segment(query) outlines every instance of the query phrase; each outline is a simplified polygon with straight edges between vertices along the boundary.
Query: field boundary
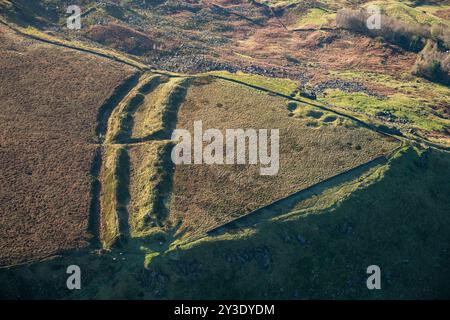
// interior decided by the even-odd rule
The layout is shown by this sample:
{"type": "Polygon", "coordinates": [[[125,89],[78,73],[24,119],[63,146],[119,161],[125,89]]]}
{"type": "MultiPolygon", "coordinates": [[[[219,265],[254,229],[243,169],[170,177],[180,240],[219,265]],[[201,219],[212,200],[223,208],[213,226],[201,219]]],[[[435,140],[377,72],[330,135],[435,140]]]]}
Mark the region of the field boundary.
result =
{"type": "MultiPolygon", "coordinates": [[[[373,168],[379,165],[383,165],[387,163],[389,159],[389,155],[381,155],[367,162],[330,177],[310,186],[292,193],[269,204],[254,210],[246,214],[214,228],[205,233],[209,236],[216,236],[234,229],[245,227],[249,227],[258,223],[258,221],[252,221],[252,219],[258,218],[259,215],[263,214],[265,210],[269,210],[280,205],[284,202],[291,200],[296,202],[307,199],[312,196],[317,195],[332,187],[354,179],[373,168]]],[[[278,216],[289,212],[282,212],[273,216],[278,216]]],[[[403,146],[401,146],[390,152],[393,153],[403,146]]]]}
{"type": "MultiPolygon", "coordinates": [[[[368,123],[356,117],[340,111],[335,110],[333,106],[328,107],[297,99],[280,93],[275,91],[254,85],[238,80],[211,74],[209,76],[237,83],[262,91],[282,97],[294,101],[306,104],[350,119],[369,129],[398,140],[402,139],[406,139],[416,143],[422,143],[428,146],[441,151],[450,152],[450,147],[443,146],[432,142],[420,137],[410,137],[394,135],[383,131],[368,123]]],[[[142,71],[149,71],[154,73],[171,77],[182,77],[187,76],[171,72],[153,69],[149,66],[129,58],[117,56],[120,54],[104,53],[98,51],[93,48],[84,48],[71,44],[66,44],[61,41],[47,39],[31,34],[25,32],[9,24],[0,17],[0,23],[6,26],[12,30],[26,37],[47,43],[95,55],[128,65],[142,71]]],[[[304,30],[288,30],[292,32],[297,31],[306,31],[304,30]]]]}
{"type": "Polygon", "coordinates": [[[387,137],[391,137],[399,142],[408,141],[412,143],[423,144],[431,148],[448,153],[450,152],[450,147],[445,146],[434,143],[423,138],[418,136],[414,137],[392,134],[379,129],[375,126],[347,113],[335,110],[335,106],[325,103],[323,103],[327,106],[317,104],[292,97],[272,90],[235,79],[229,78],[223,76],[212,74],[205,75],[208,76],[232,82],[246,86],[255,89],[259,90],[268,94],[277,96],[293,101],[312,106],[317,108],[349,119],[356,122],[365,128],[371,130],[387,137]]]}
{"type": "MultiPolygon", "coordinates": [[[[130,200],[130,178],[131,171],[130,156],[128,147],[138,144],[143,144],[150,141],[154,142],[171,141],[166,138],[175,127],[179,108],[183,101],[192,77],[174,77],[174,81],[165,81],[160,73],[147,72],[137,72],[132,85],[127,86],[127,91],[121,90],[120,101],[117,97],[108,103],[108,112],[102,118],[102,130],[98,130],[99,135],[104,134],[106,139],[101,139],[101,146],[103,158],[101,170],[100,185],[105,188],[100,194],[100,202],[103,206],[100,213],[100,219],[103,223],[100,229],[100,241],[104,249],[109,249],[119,246],[125,245],[132,236],[134,224],[128,208],[130,200]],[[159,87],[168,85],[166,94],[161,101],[162,112],[161,119],[161,129],[151,135],[140,138],[132,138],[133,126],[133,113],[144,104],[145,97],[159,87]]],[[[162,151],[156,154],[155,170],[167,169],[167,174],[163,176],[163,180],[159,181],[155,187],[156,194],[152,201],[154,207],[158,209],[157,216],[159,223],[166,217],[165,200],[171,195],[172,171],[166,164],[168,155],[170,157],[170,149],[168,145],[163,147],[162,151]]]]}
{"type": "Polygon", "coordinates": [[[119,86],[115,88],[113,93],[103,104],[99,109],[97,117],[96,135],[100,143],[104,141],[106,133],[108,129],[109,119],[113,111],[120,103],[135,87],[137,85],[142,74],[141,72],[136,72],[130,76],[122,82],[119,86]]]}
{"type": "MultiPolygon", "coordinates": [[[[84,18],[88,16],[92,13],[97,12],[95,11],[99,10],[99,5],[97,4],[95,4],[90,7],[86,8],[80,15],[81,18],[84,18]]],[[[62,22],[58,24],[60,28],[61,27],[64,27],[66,24],[66,22],[62,22]]]]}
{"type": "Polygon", "coordinates": [[[388,136],[397,140],[397,141],[401,141],[397,136],[384,132],[378,129],[372,125],[351,115],[349,115],[340,111],[335,110],[322,105],[316,104],[295,98],[266,88],[251,84],[235,79],[233,79],[218,75],[210,74],[209,76],[220,79],[232,82],[246,86],[266,93],[284,98],[289,100],[294,101],[315,107],[328,112],[333,113],[338,115],[352,120],[356,122],[360,125],[366,128],[374,131],[385,136],[388,136]]]}
{"type": "Polygon", "coordinates": [[[148,75],[144,73],[135,84],[121,100],[117,104],[110,116],[108,123],[109,128],[105,137],[106,141],[110,143],[125,143],[125,141],[129,140],[133,126],[133,115],[136,111],[143,103],[147,94],[161,84],[161,76],[152,74],[148,75]]]}
{"type": "Polygon", "coordinates": [[[101,243],[100,235],[101,217],[101,207],[100,200],[101,188],[100,173],[102,165],[102,148],[97,146],[91,165],[91,172],[90,170],[91,178],[90,203],[89,209],[88,228],[88,232],[92,235],[92,239],[90,241],[91,246],[96,247],[100,247],[101,243]]]}
{"type": "Polygon", "coordinates": [[[249,22],[258,26],[262,27],[265,25],[255,20],[244,15],[229,9],[215,3],[210,4],[215,8],[216,8],[230,15],[234,15],[249,22]]]}
{"type": "Polygon", "coordinates": [[[91,54],[125,64],[129,66],[137,69],[141,71],[149,71],[152,69],[146,65],[127,57],[121,57],[119,53],[113,53],[109,49],[109,53],[105,48],[105,52],[101,52],[92,47],[88,47],[84,48],[73,44],[62,42],[65,41],[58,38],[52,39],[47,39],[24,31],[17,27],[13,26],[9,23],[0,18],[0,24],[2,24],[9,28],[15,32],[27,38],[62,47],[86,53],[91,54]]]}

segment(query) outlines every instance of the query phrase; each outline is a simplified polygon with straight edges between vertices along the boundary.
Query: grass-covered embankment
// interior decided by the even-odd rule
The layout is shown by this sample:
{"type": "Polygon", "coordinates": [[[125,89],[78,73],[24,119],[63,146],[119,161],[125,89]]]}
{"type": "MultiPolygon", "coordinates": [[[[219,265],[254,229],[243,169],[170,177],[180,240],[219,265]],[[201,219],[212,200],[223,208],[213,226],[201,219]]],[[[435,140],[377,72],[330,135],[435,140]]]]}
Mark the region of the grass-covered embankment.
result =
{"type": "Polygon", "coordinates": [[[290,299],[313,298],[356,298],[361,299],[384,298],[449,298],[450,279],[447,272],[450,259],[450,216],[448,210],[450,206],[450,189],[447,182],[450,178],[450,158],[448,154],[430,150],[425,152],[409,149],[390,162],[388,170],[378,172],[371,183],[362,183],[343,201],[336,206],[331,198],[325,202],[330,204],[309,214],[292,214],[289,218],[266,222],[258,226],[256,230],[204,240],[175,248],[160,257],[151,259],[150,269],[165,275],[168,279],[166,298],[271,298],[290,299]],[[382,290],[369,291],[366,287],[366,268],[372,264],[380,265],[382,273],[382,290]]]}

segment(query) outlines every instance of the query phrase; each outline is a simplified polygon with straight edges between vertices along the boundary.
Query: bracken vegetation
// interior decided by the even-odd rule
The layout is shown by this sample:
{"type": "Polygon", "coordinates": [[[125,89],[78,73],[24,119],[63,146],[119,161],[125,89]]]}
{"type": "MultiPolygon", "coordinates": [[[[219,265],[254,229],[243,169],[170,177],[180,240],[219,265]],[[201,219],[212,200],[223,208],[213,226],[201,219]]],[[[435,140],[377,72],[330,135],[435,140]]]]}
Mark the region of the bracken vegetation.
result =
{"type": "Polygon", "coordinates": [[[91,181],[90,172],[96,146],[92,144],[96,139],[95,131],[98,112],[105,101],[125,78],[132,74],[132,69],[104,59],[28,40],[1,26],[0,31],[0,48],[1,54],[0,85],[1,133],[0,142],[1,146],[0,235],[0,264],[9,264],[41,258],[62,251],[86,246],[90,239],[88,228],[91,181]]]}

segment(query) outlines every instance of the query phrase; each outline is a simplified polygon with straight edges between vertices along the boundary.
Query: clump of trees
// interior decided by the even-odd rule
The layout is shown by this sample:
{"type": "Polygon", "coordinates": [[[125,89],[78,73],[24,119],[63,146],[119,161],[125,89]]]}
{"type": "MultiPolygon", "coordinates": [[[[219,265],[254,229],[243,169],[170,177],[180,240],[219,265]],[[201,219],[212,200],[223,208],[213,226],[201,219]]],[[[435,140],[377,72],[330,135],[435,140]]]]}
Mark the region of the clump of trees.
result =
{"type": "Polygon", "coordinates": [[[431,39],[435,41],[438,45],[441,51],[446,51],[450,50],[450,30],[448,26],[441,24],[436,24],[431,27],[430,30],[431,39]]]}
{"type": "Polygon", "coordinates": [[[385,15],[381,15],[381,28],[377,29],[371,29],[367,27],[367,22],[370,14],[362,10],[341,9],[337,14],[337,18],[336,22],[338,27],[363,34],[373,37],[381,37],[387,41],[401,47],[406,50],[419,53],[417,60],[412,70],[413,74],[423,77],[431,81],[440,82],[446,84],[450,84],[450,33],[448,26],[437,24],[430,27],[424,26],[417,24],[409,24],[385,15]]]}
{"type": "Polygon", "coordinates": [[[439,82],[450,85],[450,54],[441,50],[436,42],[429,40],[425,48],[421,51],[413,68],[413,73],[418,76],[420,76],[429,80],[439,82]]]}
{"type": "Polygon", "coordinates": [[[418,52],[423,49],[426,43],[426,39],[430,37],[429,32],[425,27],[418,25],[406,24],[394,18],[385,15],[381,15],[381,29],[369,29],[367,26],[367,21],[371,15],[365,11],[361,10],[342,9],[338,11],[336,21],[338,27],[367,35],[373,37],[381,37],[390,42],[410,51],[418,52]]]}

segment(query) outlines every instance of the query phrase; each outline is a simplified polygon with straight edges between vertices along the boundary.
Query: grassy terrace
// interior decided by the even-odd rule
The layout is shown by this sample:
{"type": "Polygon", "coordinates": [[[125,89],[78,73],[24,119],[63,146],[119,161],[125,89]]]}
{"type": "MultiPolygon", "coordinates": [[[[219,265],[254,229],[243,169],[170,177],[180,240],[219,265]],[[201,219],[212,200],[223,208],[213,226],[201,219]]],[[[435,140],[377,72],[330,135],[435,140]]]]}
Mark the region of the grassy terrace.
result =
{"type": "Polygon", "coordinates": [[[168,210],[166,207],[165,200],[169,195],[171,174],[172,170],[167,159],[170,149],[170,145],[168,141],[153,141],[148,143],[130,146],[129,148],[130,164],[130,194],[131,196],[128,208],[132,232],[132,236],[137,237],[147,237],[156,233],[162,232],[171,227],[167,223],[168,210]]]}
{"type": "Polygon", "coordinates": [[[102,243],[105,248],[111,248],[123,238],[148,238],[156,234],[164,234],[171,226],[166,205],[171,189],[171,176],[172,172],[170,157],[170,141],[164,140],[173,128],[177,110],[184,97],[189,79],[180,77],[170,78],[150,73],[146,73],[141,76],[138,83],[113,110],[109,119],[104,146],[103,166],[100,179],[102,183],[101,205],[102,217],[102,243]]]}
{"type": "Polygon", "coordinates": [[[140,78],[138,83],[117,106],[112,112],[108,121],[108,130],[106,134],[105,141],[109,143],[129,139],[133,128],[133,115],[143,102],[147,91],[151,91],[160,81],[160,77],[150,73],[146,73],[140,78]]]}
{"type": "Polygon", "coordinates": [[[120,153],[124,150],[112,146],[109,146],[104,149],[102,169],[100,173],[100,180],[102,183],[100,198],[101,218],[100,233],[103,248],[111,248],[118,240],[120,236],[119,219],[119,210],[121,205],[119,201],[117,192],[119,184],[118,169],[120,153]]]}
{"type": "Polygon", "coordinates": [[[171,78],[167,80],[167,82],[159,86],[148,95],[145,98],[140,108],[139,107],[134,115],[132,139],[137,140],[156,135],[163,136],[167,136],[171,129],[173,129],[179,105],[183,101],[189,79],[187,78],[171,78]]]}

